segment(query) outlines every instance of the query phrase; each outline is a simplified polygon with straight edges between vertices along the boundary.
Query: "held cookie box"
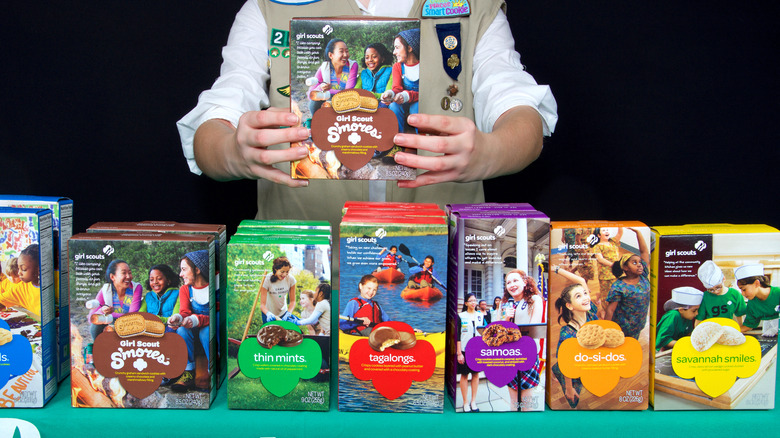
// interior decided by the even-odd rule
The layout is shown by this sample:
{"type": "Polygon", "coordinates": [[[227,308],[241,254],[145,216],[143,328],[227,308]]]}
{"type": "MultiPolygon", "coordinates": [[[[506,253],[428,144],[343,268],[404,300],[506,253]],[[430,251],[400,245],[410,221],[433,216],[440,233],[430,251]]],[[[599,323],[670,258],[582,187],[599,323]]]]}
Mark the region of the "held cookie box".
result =
{"type": "Polygon", "coordinates": [[[73,201],[67,197],[45,196],[11,195],[0,195],[0,206],[19,207],[23,208],[48,209],[52,211],[52,216],[54,251],[53,263],[54,267],[54,282],[57,335],[57,352],[56,356],[58,377],[60,381],[69,375],[70,371],[69,332],[68,316],[69,312],[69,301],[67,259],[67,242],[73,231],[73,201]]]}
{"type": "Polygon", "coordinates": [[[652,305],[652,337],[655,350],[652,401],[655,410],[746,409],[774,409],[776,378],[778,311],[780,304],[780,231],[765,225],[697,224],[693,225],[653,227],[657,244],[652,255],[652,268],[657,274],[652,282],[658,298],[652,305]]]}
{"type": "MultiPolygon", "coordinates": [[[[228,408],[235,409],[293,410],[328,411],[330,392],[331,299],[330,235],[285,235],[233,235],[228,246],[228,307],[229,363],[231,371],[228,375],[227,392],[228,408]]],[[[305,233],[317,230],[298,230],[305,233]]]]}
{"type": "Polygon", "coordinates": [[[217,320],[216,333],[218,333],[217,359],[216,363],[217,369],[217,386],[221,386],[227,372],[226,356],[227,340],[224,328],[226,323],[226,314],[220,310],[226,307],[224,279],[220,274],[226,272],[226,253],[227,237],[226,226],[221,224],[207,224],[185,223],[170,221],[144,221],[142,222],[98,222],[88,228],[86,232],[145,232],[191,234],[210,234],[214,236],[216,244],[215,261],[216,308],[217,320]]]}
{"type": "Polygon", "coordinates": [[[216,394],[215,355],[216,351],[215,256],[217,243],[212,235],[160,233],[80,233],[69,239],[68,260],[71,274],[71,405],[77,407],[208,409],[216,394]]]}
{"type": "Polygon", "coordinates": [[[53,241],[52,214],[50,210],[0,207],[0,260],[3,273],[0,277],[0,407],[6,408],[21,407],[41,407],[53,397],[57,390],[56,333],[53,261],[53,241]]]}
{"type": "Polygon", "coordinates": [[[550,225],[548,216],[535,210],[512,211],[501,205],[483,206],[448,206],[450,246],[449,262],[447,383],[449,394],[457,412],[544,411],[545,389],[544,368],[546,355],[547,319],[547,256],[549,252],[550,225]],[[484,314],[480,306],[483,301],[485,306],[484,314]]]}
{"type": "Polygon", "coordinates": [[[397,132],[415,132],[406,122],[407,115],[417,112],[419,91],[420,21],[415,19],[355,17],[331,18],[293,18],[290,23],[290,92],[291,111],[299,116],[302,125],[311,129],[310,139],[290,146],[305,146],[309,152],[307,157],[292,163],[291,177],[305,179],[382,180],[412,180],[416,178],[416,170],[396,163],[394,157],[401,148],[393,143],[397,132]],[[394,43],[405,48],[394,52],[394,43]],[[392,76],[405,79],[393,82],[392,76]],[[333,74],[339,78],[335,83],[331,78],[333,74]]]}
{"type": "Polygon", "coordinates": [[[444,352],[445,348],[447,227],[443,216],[414,216],[383,214],[371,216],[356,214],[351,207],[340,223],[340,245],[339,348],[339,410],[370,412],[409,412],[442,413],[444,400],[444,352]]]}
{"type": "Polygon", "coordinates": [[[651,351],[649,319],[652,294],[650,279],[655,273],[650,266],[650,251],[652,247],[652,232],[641,222],[584,221],[578,222],[553,222],[550,240],[549,357],[547,375],[547,397],[549,408],[557,410],[645,410],[649,405],[649,368],[651,351]]]}

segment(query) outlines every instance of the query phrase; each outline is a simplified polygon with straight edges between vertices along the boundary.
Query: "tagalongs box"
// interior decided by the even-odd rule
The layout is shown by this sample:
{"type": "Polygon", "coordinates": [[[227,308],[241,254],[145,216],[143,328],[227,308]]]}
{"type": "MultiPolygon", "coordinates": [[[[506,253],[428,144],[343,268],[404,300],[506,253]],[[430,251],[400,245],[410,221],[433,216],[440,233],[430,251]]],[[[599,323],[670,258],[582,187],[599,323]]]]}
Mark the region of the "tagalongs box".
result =
{"type": "Polygon", "coordinates": [[[216,351],[215,276],[215,238],[211,235],[185,235],[162,233],[81,233],[69,239],[69,254],[71,305],[71,365],[72,407],[87,407],[208,409],[216,394],[215,355],[216,351]]]}
{"type": "MultiPolygon", "coordinates": [[[[419,19],[365,18],[295,18],[290,22],[291,50],[290,87],[291,111],[299,116],[302,125],[311,128],[311,138],[291,146],[305,145],[309,152],[307,157],[291,164],[291,177],[304,179],[389,180],[412,180],[416,178],[416,170],[396,163],[393,157],[401,148],[392,142],[396,133],[407,131],[415,132],[406,122],[406,116],[417,111],[418,83],[394,83],[391,79],[395,62],[400,62],[392,53],[397,34],[407,35],[416,54],[419,59],[419,19]],[[369,63],[363,62],[365,54],[371,54],[369,63]]],[[[395,67],[400,73],[401,63],[395,67]]],[[[419,69],[418,61],[415,66],[410,68],[419,69]]]]}
{"type": "Polygon", "coordinates": [[[340,277],[338,345],[339,355],[338,407],[340,411],[442,413],[445,393],[444,375],[447,275],[447,228],[444,216],[415,216],[406,214],[407,209],[402,209],[396,214],[362,215],[351,207],[340,223],[340,277]]]}

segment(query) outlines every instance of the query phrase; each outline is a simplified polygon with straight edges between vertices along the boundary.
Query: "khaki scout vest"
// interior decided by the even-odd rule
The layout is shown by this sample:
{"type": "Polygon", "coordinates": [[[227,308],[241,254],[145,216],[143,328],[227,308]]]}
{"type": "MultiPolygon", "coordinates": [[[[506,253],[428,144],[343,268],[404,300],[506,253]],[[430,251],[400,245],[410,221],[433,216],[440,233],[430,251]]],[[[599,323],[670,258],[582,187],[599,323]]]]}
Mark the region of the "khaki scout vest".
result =
{"type": "MultiPolygon", "coordinates": [[[[479,39],[493,21],[500,8],[504,7],[504,0],[470,0],[471,16],[421,20],[421,55],[419,107],[420,113],[464,116],[474,119],[471,88],[473,52],[479,39]],[[454,82],[444,71],[435,24],[460,22],[461,28],[461,55],[462,69],[457,82],[459,89],[457,96],[463,103],[463,110],[458,113],[442,110],[440,102],[447,93],[447,87],[454,82]]],[[[327,219],[334,225],[339,224],[342,204],[348,200],[368,200],[368,181],[310,180],[308,188],[293,189],[261,179],[258,183],[258,219],[327,219]]],[[[284,5],[264,0],[257,0],[267,24],[270,40],[272,34],[271,29],[289,30],[290,19],[294,17],[359,16],[363,14],[354,0],[326,0],[299,6],[284,5]]],[[[450,203],[477,203],[485,200],[481,181],[469,183],[443,183],[415,189],[399,189],[393,180],[386,183],[386,201],[450,203]]],[[[290,72],[289,58],[271,58],[269,95],[271,106],[289,108],[290,100],[275,90],[289,84],[290,72]]],[[[409,18],[420,18],[424,0],[415,0],[409,18]]],[[[289,173],[289,163],[280,169],[289,173]]],[[[290,147],[286,144],[274,147],[290,147]]],[[[338,253],[334,246],[334,255],[338,253]]]]}

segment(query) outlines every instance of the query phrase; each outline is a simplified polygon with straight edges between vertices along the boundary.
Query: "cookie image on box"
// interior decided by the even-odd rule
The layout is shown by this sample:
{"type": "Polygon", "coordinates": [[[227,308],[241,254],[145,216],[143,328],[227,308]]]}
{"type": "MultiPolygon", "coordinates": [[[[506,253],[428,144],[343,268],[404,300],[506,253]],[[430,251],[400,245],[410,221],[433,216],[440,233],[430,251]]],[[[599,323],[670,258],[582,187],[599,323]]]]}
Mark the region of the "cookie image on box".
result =
{"type": "Polygon", "coordinates": [[[594,324],[585,324],[577,333],[577,340],[580,346],[590,349],[595,349],[604,345],[606,338],[605,330],[601,326],[594,324]]]}

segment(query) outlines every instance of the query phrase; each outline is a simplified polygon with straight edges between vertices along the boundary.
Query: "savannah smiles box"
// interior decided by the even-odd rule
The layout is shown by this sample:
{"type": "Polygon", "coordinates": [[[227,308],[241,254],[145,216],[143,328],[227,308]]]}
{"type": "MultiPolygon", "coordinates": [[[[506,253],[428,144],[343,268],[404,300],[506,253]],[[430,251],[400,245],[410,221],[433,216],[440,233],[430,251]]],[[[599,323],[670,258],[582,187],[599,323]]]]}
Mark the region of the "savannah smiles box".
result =
{"type": "Polygon", "coordinates": [[[652,258],[653,268],[658,274],[653,283],[658,298],[653,304],[652,333],[655,350],[652,401],[654,410],[744,409],[770,409],[774,408],[776,377],[778,307],[780,301],[780,233],[777,229],[765,225],[698,224],[694,225],[653,227],[657,243],[652,258]],[[681,291],[698,291],[700,301],[687,303],[693,306],[669,305],[681,291]]]}

